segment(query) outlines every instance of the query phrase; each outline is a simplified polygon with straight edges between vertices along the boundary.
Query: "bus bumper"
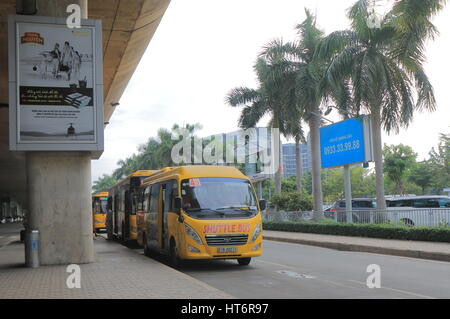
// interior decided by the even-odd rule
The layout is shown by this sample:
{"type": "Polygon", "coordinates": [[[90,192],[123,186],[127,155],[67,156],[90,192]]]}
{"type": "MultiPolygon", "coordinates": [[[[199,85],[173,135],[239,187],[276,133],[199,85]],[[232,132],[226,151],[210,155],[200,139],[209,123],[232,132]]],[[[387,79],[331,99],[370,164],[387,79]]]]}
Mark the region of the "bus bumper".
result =
{"type": "Polygon", "coordinates": [[[183,259],[195,260],[208,259],[231,259],[253,257],[257,257],[261,256],[262,252],[262,239],[254,241],[256,242],[251,243],[241,246],[233,246],[227,247],[199,245],[190,241],[186,245],[184,251],[180,252],[180,257],[183,259]],[[233,248],[228,251],[219,251],[219,248],[233,248]]]}

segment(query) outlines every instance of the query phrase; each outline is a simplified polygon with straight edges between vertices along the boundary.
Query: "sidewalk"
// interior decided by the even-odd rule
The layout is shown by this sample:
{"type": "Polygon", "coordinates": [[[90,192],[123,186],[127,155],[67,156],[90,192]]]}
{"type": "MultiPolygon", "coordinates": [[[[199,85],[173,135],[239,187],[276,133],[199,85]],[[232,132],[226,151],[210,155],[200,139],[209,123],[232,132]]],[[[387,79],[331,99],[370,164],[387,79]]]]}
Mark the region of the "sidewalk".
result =
{"type": "Polygon", "coordinates": [[[294,232],[273,231],[263,230],[263,239],[270,240],[294,243],[317,246],[334,249],[348,251],[365,252],[400,256],[436,260],[450,262],[450,244],[446,243],[415,241],[370,238],[341,236],[314,234],[294,232]]]}
{"type": "MultiPolygon", "coordinates": [[[[11,234],[11,226],[0,225],[0,237],[7,238],[10,243],[0,248],[0,298],[86,298],[90,299],[101,298],[117,298],[121,299],[132,298],[156,298],[160,299],[171,298],[178,299],[193,298],[208,299],[233,297],[221,291],[150,258],[144,256],[141,249],[131,249],[114,242],[110,242],[101,237],[97,237],[94,241],[96,253],[96,263],[80,265],[81,269],[81,288],[67,289],[66,282],[69,275],[66,271],[66,266],[44,266],[34,269],[24,267],[24,246],[19,241],[19,233],[12,239],[11,234]],[[4,235],[7,229],[8,234],[4,235]]],[[[22,228],[17,224],[17,231],[22,228]]]]}

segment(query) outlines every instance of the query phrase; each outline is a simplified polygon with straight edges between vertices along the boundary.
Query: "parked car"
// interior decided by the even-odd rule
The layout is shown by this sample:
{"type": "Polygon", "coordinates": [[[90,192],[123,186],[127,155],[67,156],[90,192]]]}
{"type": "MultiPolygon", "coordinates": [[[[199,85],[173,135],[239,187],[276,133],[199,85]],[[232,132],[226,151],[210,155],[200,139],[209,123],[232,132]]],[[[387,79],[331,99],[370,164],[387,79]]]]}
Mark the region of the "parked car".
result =
{"type": "MultiPolygon", "coordinates": [[[[370,216],[369,212],[376,210],[376,200],[373,198],[353,198],[352,201],[352,214],[353,222],[370,222],[370,216]]],[[[338,221],[339,222],[346,222],[346,206],[345,199],[341,199],[336,201],[333,205],[324,212],[326,218],[330,218],[338,221]]]]}
{"type": "Polygon", "coordinates": [[[430,195],[428,196],[394,196],[386,199],[388,209],[389,219],[411,226],[431,226],[450,225],[450,196],[445,196],[430,195]]]}

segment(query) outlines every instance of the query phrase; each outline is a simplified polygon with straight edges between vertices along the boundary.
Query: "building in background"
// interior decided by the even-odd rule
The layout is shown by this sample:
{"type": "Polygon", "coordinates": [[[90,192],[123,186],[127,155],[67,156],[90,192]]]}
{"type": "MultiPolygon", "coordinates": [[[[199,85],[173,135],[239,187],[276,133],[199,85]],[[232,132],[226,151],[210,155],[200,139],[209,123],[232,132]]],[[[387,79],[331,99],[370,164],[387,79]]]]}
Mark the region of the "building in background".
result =
{"type": "MultiPolygon", "coordinates": [[[[295,143],[282,144],[282,150],[283,172],[283,177],[289,178],[296,175],[296,164],[295,147],[295,143]]],[[[302,175],[311,170],[311,158],[309,150],[307,144],[301,144],[302,171],[302,175]]]]}
{"type": "MultiPolygon", "coordinates": [[[[273,177],[272,144],[272,140],[271,128],[267,127],[257,127],[246,130],[241,130],[225,133],[221,133],[214,135],[216,137],[222,138],[224,142],[224,159],[215,163],[207,163],[214,165],[231,165],[241,170],[245,175],[249,177],[256,187],[259,198],[262,198],[262,182],[273,177]],[[234,154],[235,163],[231,163],[226,161],[226,147],[234,154]],[[243,151],[244,156],[240,159],[238,153],[243,151]]],[[[204,142],[210,140],[213,136],[210,136],[202,139],[204,142]]]]}

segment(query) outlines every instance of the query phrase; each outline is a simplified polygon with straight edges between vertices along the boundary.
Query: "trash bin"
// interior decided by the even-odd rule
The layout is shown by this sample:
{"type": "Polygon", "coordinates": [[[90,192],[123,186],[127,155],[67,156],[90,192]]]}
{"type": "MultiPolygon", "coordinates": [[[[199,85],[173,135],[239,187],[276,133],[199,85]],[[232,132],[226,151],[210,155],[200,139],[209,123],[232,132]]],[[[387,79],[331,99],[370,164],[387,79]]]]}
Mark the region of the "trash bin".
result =
{"type": "Polygon", "coordinates": [[[27,230],[25,236],[25,263],[26,267],[36,268],[39,267],[39,231],[37,230],[27,230]]]}

